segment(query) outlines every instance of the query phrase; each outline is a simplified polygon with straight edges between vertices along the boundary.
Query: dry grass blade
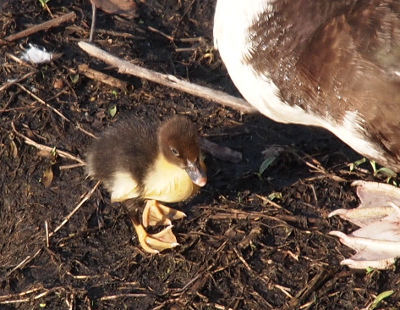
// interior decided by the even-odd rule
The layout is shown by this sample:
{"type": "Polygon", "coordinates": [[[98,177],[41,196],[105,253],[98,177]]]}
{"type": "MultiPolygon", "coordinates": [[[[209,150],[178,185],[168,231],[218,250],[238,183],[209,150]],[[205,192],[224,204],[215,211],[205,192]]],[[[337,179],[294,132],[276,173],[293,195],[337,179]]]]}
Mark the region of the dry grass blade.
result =
{"type": "Polygon", "coordinates": [[[98,181],[95,185],[84,197],[72,211],[65,218],[60,225],[55,228],[53,232],[49,233],[48,236],[51,237],[66,224],[69,220],[79,209],[92,195],[97,188],[100,184],[102,182],[98,181]]]}

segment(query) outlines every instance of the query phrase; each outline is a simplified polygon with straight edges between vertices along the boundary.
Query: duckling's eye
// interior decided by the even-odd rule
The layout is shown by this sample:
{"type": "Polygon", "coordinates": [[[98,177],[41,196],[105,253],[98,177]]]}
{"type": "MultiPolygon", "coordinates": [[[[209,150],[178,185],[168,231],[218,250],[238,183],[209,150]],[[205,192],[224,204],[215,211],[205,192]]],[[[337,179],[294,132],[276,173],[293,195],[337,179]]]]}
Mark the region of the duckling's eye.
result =
{"type": "Polygon", "coordinates": [[[178,149],[177,151],[176,149],[171,147],[170,149],[173,155],[178,157],[179,155],[178,149]]]}

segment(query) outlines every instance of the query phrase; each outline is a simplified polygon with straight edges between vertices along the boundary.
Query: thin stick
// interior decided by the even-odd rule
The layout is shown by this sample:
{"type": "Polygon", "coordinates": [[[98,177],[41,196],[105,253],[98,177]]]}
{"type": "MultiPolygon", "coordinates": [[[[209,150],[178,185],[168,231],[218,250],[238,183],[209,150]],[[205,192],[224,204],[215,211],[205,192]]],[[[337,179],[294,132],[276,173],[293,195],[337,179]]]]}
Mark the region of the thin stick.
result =
{"type": "MultiPolygon", "coordinates": [[[[18,33],[9,36],[4,39],[9,42],[17,40],[26,37],[39,31],[46,30],[53,27],[56,27],[63,23],[68,21],[73,20],[77,17],[76,16],[75,12],[70,12],[70,13],[63,15],[59,17],[42,23],[31,27],[18,33]]],[[[0,41],[0,46],[4,43],[0,41]]]]}
{"type": "Polygon", "coordinates": [[[49,221],[45,220],[45,233],[46,243],[46,247],[49,248],[49,235],[48,222],[49,221]]]}
{"type": "Polygon", "coordinates": [[[68,122],[70,122],[71,121],[67,118],[60,112],[51,106],[43,100],[24,87],[24,86],[18,83],[16,85],[26,92],[42,104],[49,108],[57,114],[62,118],[68,122]]]}
{"type": "Polygon", "coordinates": [[[31,260],[31,256],[28,255],[27,257],[16,266],[6,275],[8,276],[16,270],[22,266],[26,264],[25,263],[31,260]]]}
{"type": "Polygon", "coordinates": [[[10,58],[19,64],[23,66],[30,67],[28,68],[35,69],[35,67],[34,67],[25,61],[12,54],[8,53],[6,53],[6,56],[10,58]]]}
{"type": "MultiPolygon", "coordinates": [[[[24,135],[17,131],[13,122],[12,121],[11,125],[14,132],[19,136],[24,139],[25,143],[29,145],[31,145],[39,149],[39,150],[43,150],[50,153],[52,152],[53,148],[37,143],[24,135]]],[[[84,161],[77,157],[70,154],[70,153],[59,150],[57,150],[57,154],[62,157],[65,158],[76,161],[82,165],[80,166],[85,166],[86,164],[84,161]]]]}
{"type": "Polygon", "coordinates": [[[92,20],[91,27],[90,31],[89,42],[93,42],[94,32],[95,32],[96,18],[96,13],[97,9],[95,4],[93,2],[92,5],[92,20]]]}
{"type": "Polygon", "coordinates": [[[20,293],[7,295],[0,296],[0,301],[4,301],[2,300],[18,297],[20,297],[31,294],[43,289],[43,287],[41,286],[36,288],[30,289],[28,290],[20,293]]]}
{"type": "Polygon", "coordinates": [[[54,231],[49,234],[49,237],[51,237],[67,223],[70,219],[79,209],[92,195],[97,188],[101,182],[102,181],[98,181],[96,184],[85,196],[78,204],[68,215],[62,222],[54,231]]]}
{"type": "Polygon", "coordinates": [[[114,56],[99,48],[89,43],[81,41],[77,44],[90,55],[118,68],[118,72],[135,76],[149,80],[193,95],[204,98],[235,109],[243,113],[250,113],[258,111],[254,107],[250,106],[245,100],[229,95],[221,91],[214,90],[210,88],[205,87],[181,80],[172,75],[161,74],[152,70],[146,69],[114,56]]]}
{"type": "Polygon", "coordinates": [[[30,72],[24,75],[20,78],[19,79],[8,82],[7,82],[0,87],[0,92],[1,92],[7,89],[11,86],[24,80],[34,74],[37,73],[37,70],[30,72]]]}
{"type": "Polygon", "coordinates": [[[95,139],[98,139],[98,137],[97,137],[93,134],[87,131],[78,123],[77,122],[76,126],[78,129],[79,130],[89,136],[95,139]]]}
{"type": "Polygon", "coordinates": [[[77,163],[79,164],[75,164],[67,165],[59,166],[59,170],[68,170],[78,168],[83,166],[83,164],[77,163]]]}
{"type": "Polygon", "coordinates": [[[10,271],[8,272],[6,277],[8,277],[15,271],[20,268],[24,266],[28,263],[32,261],[38,255],[41,253],[42,249],[40,249],[32,256],[28,255],[26,258],[10,271]]]}
{"type": "Polygon", "coordinates": [[[9,304],[18,303],[29,302],[30,300],[30,298],[24,298],[26,299],[10,300],[4,301],[0,301],[0,304],[9,304]]]}
{"type": "Polygon", "coordinates": [[[159,34],[172,42],[174,41],[174,38],[164,33],[157,29],[150,26],[146,27],[151,31],[159,34]]]}
{"type": "Polygon", "coordinates": [[[98,71],[90,68],[87,64],[82,64],[78,66],[79,72],[89,78],[103,83],[113,87],[116,87],[124,91],[127,89],[127,83],[116,78],[98,71]]]}
{"type": "Polygon", "coordinates": [[[36,300],[43,297],[47,295],[53,291],[53,289],[49,290],[46,290],[46,291],[35,296],[34,297],[33,299],[36,300]]]}
{"type": "Polygon", "coordinates": [[[274,202],[266,197],[256,194],[255,195],[255,196],[262,200],[266,203],[271,205],[279,209],[281,209],[285,211],[286,212],[288,211],[280,205],[274,202]]]}
{"type": "Polygon", "coordinates": [[[108,296],[104,296],[99,299],[103,301],[108,300],[112,300],[120,298],[127,298],[131,297],[133,298],[146,297],[150,296],[148,294],[140,293],[127,293],[125,294],[121,294],[108,296]]]}
{"type": "Polygon", "coordinates": [[[247,262],[239,252],[237,248],[235,246],[233,249],[235,253],[239,259],[243,264],[249,271],[253,271],[252,269],[247,262]]]}

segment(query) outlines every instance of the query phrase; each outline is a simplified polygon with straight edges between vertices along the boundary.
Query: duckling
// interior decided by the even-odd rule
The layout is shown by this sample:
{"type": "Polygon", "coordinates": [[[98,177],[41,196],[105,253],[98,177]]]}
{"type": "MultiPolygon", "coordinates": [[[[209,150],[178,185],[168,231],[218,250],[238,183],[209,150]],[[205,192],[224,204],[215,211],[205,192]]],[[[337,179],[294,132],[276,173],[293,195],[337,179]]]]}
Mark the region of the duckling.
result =
{"type": "Polygon", "coordinates": [[[87,174],[102,181],[105,187],[111,194],[111,201],[123,203],[132,222],[142,247],[146,252],[155,253],[174,247],[178,245],[176,238],[171,230],[171,221],[187,216],[182,212],[168,207],[159,202],[173,203],[185,200],[196,194],[206,183],[205,165],[202,158],[198,141],[198,135],[194,125],[188,118],[181,116],[174,116],[161,124],[152,120],[147,122],[135,117],[124,120],[104,133],[102,137],[93,143],[87,155],[87,174]],[[156,234],[148,234],[145,228],[159,225],[168,225],[165,229],[156,234]],[[138,207],[146,202],[142,215],[142,224],[139,219],[138,207]]]}

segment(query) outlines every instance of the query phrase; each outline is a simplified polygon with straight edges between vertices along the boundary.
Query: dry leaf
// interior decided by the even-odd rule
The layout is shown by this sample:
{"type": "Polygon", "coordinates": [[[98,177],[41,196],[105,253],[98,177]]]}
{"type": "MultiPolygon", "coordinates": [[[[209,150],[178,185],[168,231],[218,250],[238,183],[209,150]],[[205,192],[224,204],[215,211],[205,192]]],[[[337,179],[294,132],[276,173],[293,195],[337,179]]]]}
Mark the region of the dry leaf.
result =
{"type": "Polygon", "coordinates": [[[53,87],[56,89],[60,89],[64,87],[64,82],[62,78],[58,78],[57,80],[56,78],[53,84],[53,87]]]}
{"type": "Polygon", "coordinates": [[[53,180],[54,176],[53,170],[51,165],[44,171],[42,181],[43,184],[46,188],[50,186],[53,180]]]}
{"type": "Polygon", "coordinates": [[[13,158],[17,158],[18,156],[18,149],[16,143],[15,144],[14,140],[11,140],[10,142],[11,154],[13,158]]]}

